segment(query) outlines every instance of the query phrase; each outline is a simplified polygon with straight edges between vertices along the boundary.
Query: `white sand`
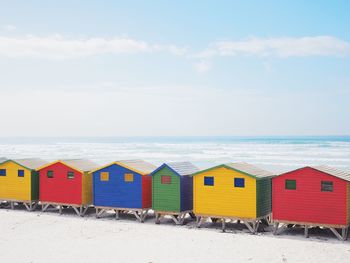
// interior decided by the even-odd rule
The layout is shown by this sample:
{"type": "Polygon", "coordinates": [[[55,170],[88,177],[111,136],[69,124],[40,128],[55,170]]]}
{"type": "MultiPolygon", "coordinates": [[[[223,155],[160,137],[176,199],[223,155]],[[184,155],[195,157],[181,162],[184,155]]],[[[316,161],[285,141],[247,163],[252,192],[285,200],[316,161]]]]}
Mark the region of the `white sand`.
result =
{"type": "Polygon", "coordinates": [[[43,213],[39,211],[32,212],[0,209],[0,262],[71,262],[75,263],[82,262],[197,262],[325,262],[350,262],[350,241],[343,242],[339,241],[328,232],[322,233],[311,233],[310,239],[305,239],[300,231],[274,236],[270,233],[254,235],[249,234],[243,227],[223,233],[219,230],[219,225],[206,224],[205,228],[196,229],[192,223],[182,226],[177,226],[168,221],[160,225],[155,225],[152,217],[143,224],[136,222],[134,218],[127,216],[116,222],[112,217],[96,219],[92,213],[85,217],[81,218],[71,213],[60,215],[54,212],[43,213]]]}

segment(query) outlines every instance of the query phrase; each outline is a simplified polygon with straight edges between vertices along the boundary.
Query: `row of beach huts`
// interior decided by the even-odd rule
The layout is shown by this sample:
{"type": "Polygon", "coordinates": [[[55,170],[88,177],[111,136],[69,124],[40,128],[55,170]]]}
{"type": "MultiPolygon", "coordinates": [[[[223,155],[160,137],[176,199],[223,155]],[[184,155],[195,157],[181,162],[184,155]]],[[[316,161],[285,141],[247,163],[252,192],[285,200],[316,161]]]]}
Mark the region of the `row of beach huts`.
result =
{"type": "Polygon", "coordinates": [[[308,230],[312,227],[328,228],[341,240],[347,240],[350,217],[350,173],[326,166],[310,166],[277,175],[247,163],[231,163],[219,165],[205,170],[200,170],[190,162],[179,162],[165,163],[159,167],[142,160],[123,160],[100,166],[86,159],[67,159],[48,163],[40,159],[10,159],[2,158],[0,162],[0,206],[14,209],[16,205],[23,205],[30,211],[34,210],[40,205],[43,212],[54,207],[62,213],[62,209],[71,208],[80,216],[84,216],[88,208],[93,206],[96,210],[96,217],[101,217],[109,211],[113,211],[117,219],[121,213],[132,213],[140,222],[144,222],[150,210],[154,211],[155,223],[160,223],[164,217],[171,217],[176,224],[183,224],[189,214],[199,227],[209,219],[213,222],[220,221],[224,232],[227,222],[238,222],[245,225],[252,233],[256,233],[263,225],[274,224],[274,234],[279,234],[288,228],[303,227],[305,236],[308,237],[308,230]]]}

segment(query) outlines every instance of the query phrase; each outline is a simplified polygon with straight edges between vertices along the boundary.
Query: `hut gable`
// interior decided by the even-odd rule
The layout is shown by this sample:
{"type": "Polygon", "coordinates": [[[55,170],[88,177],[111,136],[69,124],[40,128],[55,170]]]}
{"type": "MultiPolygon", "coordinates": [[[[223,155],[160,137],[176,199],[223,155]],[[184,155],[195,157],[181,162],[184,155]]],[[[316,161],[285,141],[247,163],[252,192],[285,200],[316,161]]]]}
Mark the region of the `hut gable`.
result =
{"type": "Polygon", "coordinates": [[[253,165],[245,163],[230,163],[220,165],[198,172],[194,174],[194,213],[207,215],[244,218],[249,218],[253,219],[259,217],[267,216],[271,211],[271,179],[273,173],[263,170],[253,165]]]}
{"type": "Polygon", "coordinates": [[[151,177],[147,175],[156,168],[156,167],[149,163],[142,160],[124,160],[122,161],[117,161],[102,167],[92,172],[93,176],[94,194],[94,205],[103,207],[128,208],[151,208],[151,177]]]}
{"type": "Polygon", "coordinates": [[[83,205],[92,203],[92,176],[89,172],[97,167],[98,165],[86,159],[66,159],[53,162],[43,166],[38,169],[39,173],[40,187],[40,201],[48,203],[55,203],[66,204],[83,205]]]}
{"type": "Polygon", "coordinates": [[[180,211],[180,175],[168,166],[163,164],[162,166],[152,173],[152,206],[154,210],[159,211],[173,211],[175,212],[180,211]]]}
{"type": "Polygon", "coordinates": [[[152,172],[152,205],[154,210],[159,211],[179,212],[192,210],[193,206],[193,180],[190,175],[200,170],[190,162],[171,162],[169,163],[165,163],[159,167],[159,168],[152,172]]]}
{"type": "Polygon", "coordinates": [[[322,166],[317,166],[313,167],[305,167],[282,174],[273,178],[272,191],[273,216],[275,220],[294,222],[313,223],[321,225],[345,225],[349,224],[348,211],[349,195],[348,191],[349,187],[348,177],[347,173],[334,168],[322,166]]]}
{"type": "Polygon", "coordinates": [[[9,200],[18,200],[23,201],[38,200],[38,190],[39,186],[38,181],[38,177],[35,169],[42,164],[46,162],[40,159],[18,159],[14,160],[8,159],[1,163],[0,164],[0,199],[9,200]]]}
{"type": "Polygon", "coordinates": [[[152,174],[154,174],[165,167],[168,167],[168,169],[172,170],[176,175],[181,176],[188,176],[193,174],[199,171],[199,169],[191,163],[189,162],[168,162],[170,163],[165,163],[162,165],[157,169],[152,172],[152,174]]]}

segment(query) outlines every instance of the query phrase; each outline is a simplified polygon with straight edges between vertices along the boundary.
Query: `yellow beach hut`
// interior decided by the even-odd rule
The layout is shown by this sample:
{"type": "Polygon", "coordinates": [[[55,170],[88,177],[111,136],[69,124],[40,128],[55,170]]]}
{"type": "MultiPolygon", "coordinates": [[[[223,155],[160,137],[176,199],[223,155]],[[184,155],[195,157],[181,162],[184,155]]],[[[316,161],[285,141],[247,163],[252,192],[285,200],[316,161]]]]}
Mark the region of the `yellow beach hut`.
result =
{"type": "Polygon", "coordinates": [[[274,174],[247,163],[229,163],[210,168],[193,174],[194,178],[193,185],[194,205],[193,209],[197,217],[197,226],[200,227],[203,222],[210,218],[212,222],[221,219],[223,231],[225,231],[225,222],[230,221],[243,222],[248,228],[253,233],[257,232],[259,224],[264,219],[268,220],[271,213],[271,179],[274,174]]]}
{"type": "Polygon", "coordinates": [[[38,174],[36,168],[40,167],[46,163],[43,159],[32,158],[28,159],[10,159],[3,161],[0,165],[0,200],[10,205],[13,210],[15,204],[19,204],[21,203],[30,211],[34,210],[37,205],[39,197],[39,181],[38,174]]]}

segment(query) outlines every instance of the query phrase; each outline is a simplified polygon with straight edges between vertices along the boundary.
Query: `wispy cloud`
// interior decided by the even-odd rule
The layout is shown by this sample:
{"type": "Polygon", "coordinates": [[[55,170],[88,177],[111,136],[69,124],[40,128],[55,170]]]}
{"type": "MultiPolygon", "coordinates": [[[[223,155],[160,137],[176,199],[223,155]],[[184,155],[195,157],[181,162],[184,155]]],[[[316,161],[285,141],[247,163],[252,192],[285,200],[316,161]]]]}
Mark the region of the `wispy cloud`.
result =
{"type": "Polygon", "coordinates": [[[130,38],[88,38],[72,39],[56,34],[57,35],[45,36],[37,36],[29,35],[20,37],[4,36],[0,36],[0,56],[12,57],[16,57],[20,58],[24,57],[35,58],[58,59],[66,59],[86,57],[107,54],[125,54],[142,53],[167,52],[176,55],[182,54],[186,52],[186,48],[181,48],[174,45],[151,44],[144,41],[141,41],[130,38]]]}
{"type": "Polygon", "coordinates": [[[204,60],[204,59],[194,64],[194,67],[197,72],[201,74],[208,72],[211,68],[211,64],[208,60],[204,60]]]}
{"type": "Polygon", "coordinates": [[[3,30],[8,31],[15,31],[16,30],[16,26],[8,24],[9,25],[5,25],[1,27],[3,30]]]}
{"type": "Polygon", "coordinates": [[[250,38],[246,40],[232,41],[221,41],[213,43],[206,49],[198,54],[197,57],[202,58],[209,58],[215,56],[227,56],[248,55],[266,57],[270,56],[283,58],[286,57],[297,57],[320,56],[345,56],[350,54],[350,43],[331,36],[318,36],[312,37],[308,36],[306,37],[292,38],[288,37],[272,38],[250,38]]]}

